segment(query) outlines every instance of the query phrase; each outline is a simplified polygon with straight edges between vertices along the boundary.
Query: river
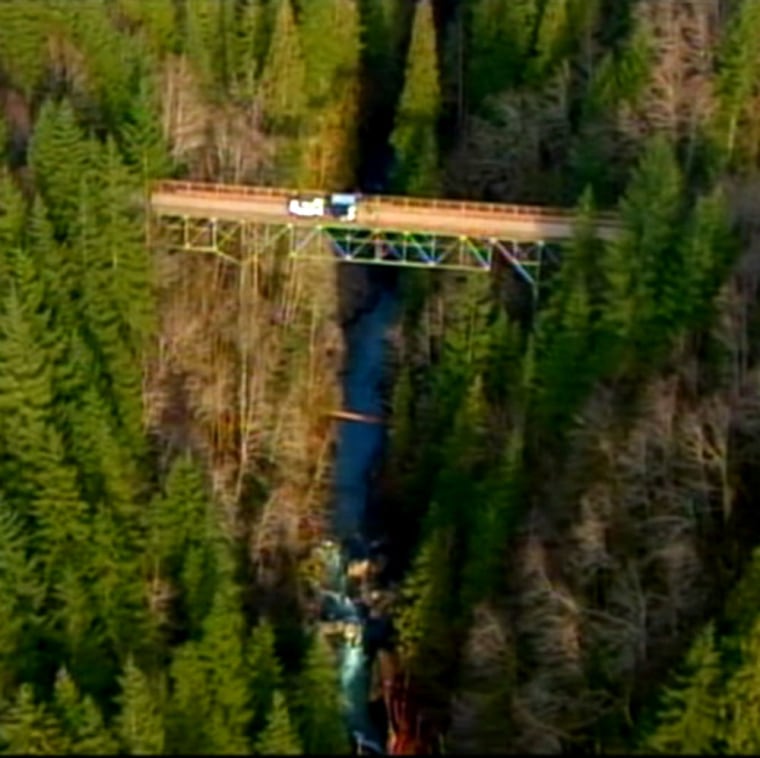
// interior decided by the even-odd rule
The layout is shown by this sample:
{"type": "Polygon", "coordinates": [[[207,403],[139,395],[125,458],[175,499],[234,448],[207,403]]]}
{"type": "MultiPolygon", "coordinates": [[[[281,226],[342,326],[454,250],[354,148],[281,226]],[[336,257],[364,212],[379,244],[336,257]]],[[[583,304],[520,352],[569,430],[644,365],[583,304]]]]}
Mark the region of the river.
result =
{"type": "MultiPolygon", "coordinates": [[[[372,272],[370,276],[371,290],[359,316],[346,329],[346,363],[343,375],[344,409],[375,416],[384,416],[383,389],[386,379],[388,335],[398,315],[399,307],[397,289],[372,272]]],[[[333,537],[343,547],[344,560],[360,560],[367,557],[370,536],[366,530],[370,478],[384,451],[387,431],[385,425],[342,420],[338,431],[334,484],[333,537]]],[[[385,745],[385,734],[368,712],[369,672],[367,645],[344,642],[340,653],[341,683],[346,711],[347,728],[355,736],[359,734],[380,746],[385,745]]],[[[344,606],[353,610],[350,615],[360,621],[360,615],[352,600],[344,601],[344,606]]],[[[341,594],[346,588],[337,585],[336,590],[341,594]]],[[[366,624],[361,628],[366,632],[366,624]]]]}

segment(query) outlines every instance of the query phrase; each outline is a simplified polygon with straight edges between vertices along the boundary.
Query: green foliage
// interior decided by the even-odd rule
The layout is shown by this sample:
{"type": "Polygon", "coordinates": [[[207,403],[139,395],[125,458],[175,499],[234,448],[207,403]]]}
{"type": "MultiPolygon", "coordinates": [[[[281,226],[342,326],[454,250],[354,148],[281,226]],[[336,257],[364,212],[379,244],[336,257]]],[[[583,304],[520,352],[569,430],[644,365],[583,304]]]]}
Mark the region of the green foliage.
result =
{"type": "Polygon", "coordinates": [[[221,577],[211,610],[203,623],[203,636],[200,641],[191,641],[178,648],[171,665],[173,687],[170,705],[170,722],[169,741],[173,749],[181,752],[221,754],[243,754],[249,751],[247,733],[252,717],[249,701],[249,675],[243,646],[244,622],[240,607],[239,592],[227,566],[221,577]]]}
{"type": "Polygon", "coordinates": [[[265,728],[259,736],[256,744],[255,753],[261,755],[302,755],[303,751],[296,731],[291,722],[285,697],[280,690],[275,690],[273,696],[273,703],[269,719],[265,728]]]}
{"type": "Polygon", "coordinates": [[[235,0],[219,0],[213,4],[203,0],[186,0],[184,7],[185,33],[185,52],[194,63],[209,97],[215,100],[230,86],[234,73],[234,60],[236,36],[235,0]]]}
{"type": "Polygon", "coordinates": [[[231,66],[233,78],[233,94],[244,103],[252,100],[256,91],[256,83],[263,64],[270,33],[270,14],[268,6],[260,0],[249,0],[242,7],[236,27],[235,44],[230,53],[232,58],[231,66]]]}
{"type": "Polygon", "coordinates": [[[0,609],[0,698],[9,697],[15,684],[26,676],[34,676],[40,659],[37,647],[42,631],[45,589],[40,579],[38,561],[30,554],[28,537],[19,518],[8,506],[4,498],[0,495],[0,595],[3,599],[0,609]]]}
{"type": "Polygon", "coordinates": [[[683,305],[683,260],[679,251],[679,233],[683,219],[683,180],[672,148],[664,138],[656,137],[649,145],[620,205],[620,211],[624,226],[622,238],[610,245],[605,271],[608,284],[606,305],[601,327],[617,341],[608,357],[610,367],[617,364],[619,372],[630,366],[632,360],[650,360],[661,353],[672,335],[674,326],[681,321],[683,305]]]}
{"type": "Polygon", "coordinates": [[[345,84],[345,80],[356,74],[359,60],[359,41],[358,12],[355,0],[301,0],[299,28],[305,66],[305,90],[308,94],[309,108],[320,110],[328,107],[345,84]],[[332,29],[330,35],[324,32],[332,29]]]}
{"type": "Polygon", "coordinates": [[[540,81],[549,75],[552,70],[567,52],[570,40],[569,9],[571,0],[543,0],[537,24],[533,55],[530,64],[529,77],[534,80],[540,81]]]}
{"type": "Polygon", "coordinates": [[[190,456],[183,456],[174,461],[166,481],[164,496],[155,499],[149,515],[150,572],[165,577],[181,590],[180,602],[189,634],[194,635],[200,631],[202,622],[211,608],[217,581],[217,557],[214,547],[219,535],[206,491],[206,484],[200,471],[190,456]]]}
{"type": "Polygon", "coordinates": [[[117,752],[117,744],[103,722],[102,714],[89,696],[82,697],[75,683],[64,668],[59,673],[56,679],[54,692],[53,707],[67,735],[71,741],[71,752],[80,755],[109,755],[117,752]]]}
{"type": "Polygon", "coordinates": [[[395,152],[392,184],[398,191],[421,196],[437,194],[439,179],[439,159],[437,129],[440,112],[440,90],[437,48],[431,0],[421,0],[416,7],[411,40],[408,51],[404,86],[396,112],[394,129],[390,139],[395,152]]]}
{"type": "Polygon", "coordinates": [[[666,755],[683,754],[688,755],[713,754],[721,752],[719,723],[721,711],[720,700],[720,656],[715,644],[713,627],[709,624],[699,635],[690,649],[685,662],[685,671],[676,676],[674,684],[664,692],[660,722],[654,732],[645,738],[644,750],[666,755]]]}
{"type": "Polygon", "coordinates": [[[142,51],[133,38],[120,32],[111,20],[108,5],[103,2],[84,2],[66,9],[60,18],[64,22],[73,44],[84,54],[86,88],[89,99],[88,115],[100,125],[115,129],[126,114],[130,100],[132,83],[142,51]]]}
{"type": "Polygon", "coordinates": [[[18,246],[21,242],[22,233],[25,221],[24,204],[21,194],[15,185],[7,169],[0,167],[0,249],[5,250],[18,246]]]}
{"type": "Polygon", "coordinates": [[[149,43],[150,48],[154,55],[176,50],[178,39],[178,34],[176,18],[176,3],[172,0],[152,0],[148,3],[141,0],[117,0],[117,8],[129,22],[137,24],[149,43]]]}
{"type": "Polygon", "coordinates": [[[138,668],[131,657],[127,659],[123,675],[120,680],[121,692],[118,699],[120,707],[116,720],[116,730],[123,749],[130,755],[159,755],[164,752],[165,740],[165,723],[163,699],[160,689],[138,668]]]}
{"type": "Polygon", "coordinates": [[[339,683],[335,656],[326,640],[320,633],[313,636],[300,672],[294,685],[293,711],[294,719],[298,727],[304,752],[309,755],[349,755],[349,747],[342,718],[339,683]]]}
{"type": "Polygon", "coordinates": [[[171,172],[172,164],[167,143],[164,137],[160,121],[159,105],[151,78],[147,75],[142,75],[136,95],[132,100],[124,119],[120,125],[120,140],[122,152],[128,165],[139,173],[143,183],[166,176],[171,172]]]}
{"type": "Polygon", "coordinates": [[[741,662],[725,687],[724,704],[722,715],[725,721],[722,732],[726,754],[745,755],[756,754],[760,748],[760,619],[756,619],[752,627],[740,639],[741,662]]]}
{"type": "Polygon", "coordinates": [[[49,8],[44,0],[29,0],[23,3],[11,2],[0,2],[0,67],[10,74],[11,82],[27,96],[32,95],[41,83],[45,72],[46,61],[45,48],[46,35],[50,22],[49,8]]]}
{"type": "MultiPolygon", "coordinates": [[[[454,536],[452,528],[440,528],[428,530],[402,589],[403,605],[398,614],[397,621],[400,647],[416,675],[427,682],[433,681],[442,684],[440,678],[450,669],[455,639],[454,633],[457,616],[456,597],[453,592],[455,569],[452,551],[454,536]]],[[[436,512],[438,507],[434,502],[431,506],[430,522],[441,523],[436,512]]]]}
{"type": "Polygon", "coordinates": [[[37,186],[45,202],[55,231],[59,238],[71,235],[75,232],[80,209],[83,186],[91,170],[91,150],[77,122],[74,111],[69,102],[65,100],[59,104],[47,99],[40,111],[31,140],[29,162],[35,176],[37,186]]]}
{"type": "Polygon", "coordinates": [[[36,703],[32,685],[22,684],[13,703],[0,717],[0,744],[4,744],[4,752],[13,755],[35,755],[66,754],[72,749],[58,721],[45,705],[36,703]]]}
{"type": "Polygon", "coordinates": [[[245,652],[249,675],[250,701],[252,714],[252,729],[254,733],[259,733],[266,725],[268,716],[272,710],[275,691],[282,688],[283,682],[281,667],[276,654],[274,629],[269,621],[265,619],[255,626],[250,635],[245,652]]]}
{"type": "Polygon", "coordinates": [[[755,133],[755,128],[751,128],[756,122],[750,105],[757,96],[760,73],[760,61],[755,42],[760,31],[760,6],[751,0],[743,0],[736,4],[729,21],[729,26],[720,51],[719,69],[716,81],[719,106],[716,110],[713,126],[716,138],[729,160],[735,159],[735,165],[740,166],[744,158],[754,162],[757,157],[757,148],[751,140],[743,140],[742,132],[755,133]]]}
{"type": "Polygon", "coordinates": [[[599,66],[594,73],[590,86],[589,96],[585,104],[590,113],[612,107],[619,103],[633,103],[648,80],[651,73],[652,47],[651,33],[645,26],[637,26],[627,44],[607,53],[602,59],[599,66]]]}
{"type": "Polygon", "coordinates": [[[539,11],[538,0],[475,0],[471,5],[469,24],[468,91],[471,107],[476,110],[486,97],[499,92],[518,83],[523,75],[525,61],[531,49],[533,34],[539,11]]]}
{"type": "Polygon", "coordinates": [[[260,85],[267,122],[276,132],[296,133],[299,125],[305,114],[306,104],[306,73],[302,47],[293,12],[291,0],[277,0],[277,13],[271,41],[262,73],[260,85]]]}

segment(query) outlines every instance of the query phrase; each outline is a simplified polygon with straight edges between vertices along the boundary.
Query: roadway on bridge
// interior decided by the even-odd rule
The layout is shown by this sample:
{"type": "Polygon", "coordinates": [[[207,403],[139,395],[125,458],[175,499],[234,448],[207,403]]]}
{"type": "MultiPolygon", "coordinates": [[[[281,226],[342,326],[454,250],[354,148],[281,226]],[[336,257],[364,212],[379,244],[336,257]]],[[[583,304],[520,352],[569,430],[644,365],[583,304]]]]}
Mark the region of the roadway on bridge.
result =
{"type": "MultiPolygon", "coordinates": [[[[287,199],[297,193],[293,190],[207,183],[166,181],[157,183],[151,194],[150,203],[153,212],[160,215],[258,221],[265,223],[292,223],[309,226],[321,224],[413,233],[435,233],[440,235],[489,237],[525,241],[570,239],[573,234],[575,214],[564,209],[542,207],[381,196],[362,196],[359,203],[356,222],[349,222],[320,218],[310,219],[291,216],[287,211],[287,199]]],[[[601,239],[612,240],[620,234],[620,225],[614,214],[600,214],[597,220],[597,233],[601,239]]]]}

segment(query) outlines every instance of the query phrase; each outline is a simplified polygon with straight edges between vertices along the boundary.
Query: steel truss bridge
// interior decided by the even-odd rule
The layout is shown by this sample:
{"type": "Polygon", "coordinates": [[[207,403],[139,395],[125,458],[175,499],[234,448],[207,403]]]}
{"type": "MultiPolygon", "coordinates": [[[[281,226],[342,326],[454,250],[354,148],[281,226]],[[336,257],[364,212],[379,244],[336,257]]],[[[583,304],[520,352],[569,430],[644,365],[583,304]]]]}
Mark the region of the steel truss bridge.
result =
{"type": "MultiPolygon", "coordinates": [[[[157,182],[150,196],[150,244],[158,249],[214,254],[235,263],[257,256],[285,254],[292,258],[463,271],[489,272],[502,261],[510,266],[532,286],[536,285],[537,273],[547,252],[574,235],[574,214],[564,209],[542,207],[381,196],[360,196],[355,222],[329,218],[305,218],[288,215],[287,200],[297,192],[293,190],[179,181],[157,182]]],[[[621,228],[615,214],[598,214],[595,220],[597,236],[609,241],[617,237],[621,228]]],[[[325,195],[317,190],[298,194],[325,195]]]]}

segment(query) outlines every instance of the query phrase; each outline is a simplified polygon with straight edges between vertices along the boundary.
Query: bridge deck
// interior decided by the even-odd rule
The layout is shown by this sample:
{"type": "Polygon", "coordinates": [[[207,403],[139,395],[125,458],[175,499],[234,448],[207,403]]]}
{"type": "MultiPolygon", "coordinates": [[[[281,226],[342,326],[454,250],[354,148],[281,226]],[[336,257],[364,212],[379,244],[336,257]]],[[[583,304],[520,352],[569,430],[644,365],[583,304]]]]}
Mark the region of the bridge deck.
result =
{"type": "MultiPolygon", "coordinates": [[[[179,181],[161,181],[154,186],[150,201],[152,210],[160,215],[257,221],[272,223],[291,223],[313,227],[318,225],[345,226],[414,233],[434,233],[453,236],[467,235],[517,240],[562,240],[572,237],[575,218],[575,212],[557,208],[462,201],[362,195],[358,208],[356,221],[348,223],[334,219],[294,217],[287,213],[287,199],[297,193],[287,189],[179,181]]],[[[615,214],[597,214],[597,232],[600,238],[610,240],[618,237],[620,226],[615,214]]]]}

